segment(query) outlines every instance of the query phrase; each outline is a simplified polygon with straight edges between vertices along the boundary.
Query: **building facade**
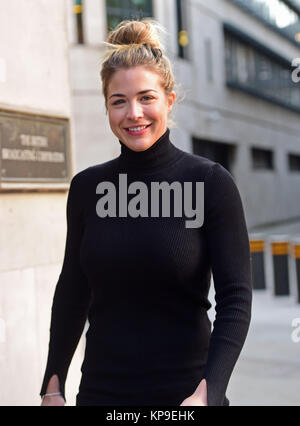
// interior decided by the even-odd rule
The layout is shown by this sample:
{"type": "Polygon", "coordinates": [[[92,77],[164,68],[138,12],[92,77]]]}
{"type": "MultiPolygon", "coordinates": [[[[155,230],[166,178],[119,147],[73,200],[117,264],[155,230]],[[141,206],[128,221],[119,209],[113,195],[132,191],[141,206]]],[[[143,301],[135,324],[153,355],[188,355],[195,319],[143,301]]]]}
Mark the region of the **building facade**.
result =
{"type": "MultiPolygon", "coordinates": [[[[71,88],[69,74],[66,3],[59,0],[49,2],[45,0],[36,1],[2,0],[1,4],[0,25],[0,216],[1,224],[0,245],[0,405],[39,405],[41,401],[39,394],[47,357],[52,298],[63,260],[66,235],[66,201],[70,178],[73,174],[72,153],[71,88]]],[[[70,383],[72,387],[72,373],[70,383]]]]}

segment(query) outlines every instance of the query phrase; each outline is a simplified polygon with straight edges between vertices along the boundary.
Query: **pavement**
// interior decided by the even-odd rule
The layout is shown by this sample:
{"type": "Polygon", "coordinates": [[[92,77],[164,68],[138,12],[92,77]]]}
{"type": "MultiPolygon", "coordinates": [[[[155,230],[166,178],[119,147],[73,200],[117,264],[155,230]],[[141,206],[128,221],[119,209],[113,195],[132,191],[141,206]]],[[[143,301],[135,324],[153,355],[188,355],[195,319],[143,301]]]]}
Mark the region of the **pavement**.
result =
{"type": "Polygon", "coordinates": [[[268,236],[273,235],[285,235],[289,237],[293,237],[295,236],[300,237],[300,219],[298,218],[294,220],[289,220],[277,224],[263,225],[251,228],[249,231],[250,234],[261,233],[264,235],[268,236]]]}
{"type": "Polygon", "coordinates": [[[227,395],[232,406],[300,406],[300,304],[294,303],[292,299],[286,296],[274,296],[265,290],[253,290],[252,318],[248,334],[240,356],[235,367],[228,386],[227,395]],[[293,319],[298,326],[292,325],[293,319]]]}
{"type": "MultiPolygon", "coordinates": [[[[252,317],[247,337],[239,358],[233,371],[226,393],[231,406],[300,406],[300,303],[296,303],[297,285],[295,270],[295,261],[289,255],[289,274],[290,296],[274,296],[273,291],[272,259],[269,250],[265,251],[265,261],[266,289],[258,290],[253,290],[252,317]]],[[[262,234],[266,241],[276,235],[290,240],[300,235],[300,220],[275,226],[263,227],[253,230],[252,233],[262,234]]],[[[214,291],[212,282],[209,298],[213,306],[208,312],[211,322],[215,317],[214,303],[214,291]]]]}

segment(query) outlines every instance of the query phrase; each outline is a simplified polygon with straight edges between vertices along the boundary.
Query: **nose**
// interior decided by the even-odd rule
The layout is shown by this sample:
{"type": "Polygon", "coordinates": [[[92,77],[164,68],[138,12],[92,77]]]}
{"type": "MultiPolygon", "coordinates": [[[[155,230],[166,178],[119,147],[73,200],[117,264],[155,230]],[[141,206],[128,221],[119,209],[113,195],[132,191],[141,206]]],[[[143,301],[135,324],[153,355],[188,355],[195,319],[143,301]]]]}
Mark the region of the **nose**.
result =
{"type": "Polygon", "coordinates": [[[127,119],[134,121],[136,121],[142,117],[143,115],[143,111],[142,106],[137,103],[139,102],[134,101],[128,104],[127,116],[127,119]]]}

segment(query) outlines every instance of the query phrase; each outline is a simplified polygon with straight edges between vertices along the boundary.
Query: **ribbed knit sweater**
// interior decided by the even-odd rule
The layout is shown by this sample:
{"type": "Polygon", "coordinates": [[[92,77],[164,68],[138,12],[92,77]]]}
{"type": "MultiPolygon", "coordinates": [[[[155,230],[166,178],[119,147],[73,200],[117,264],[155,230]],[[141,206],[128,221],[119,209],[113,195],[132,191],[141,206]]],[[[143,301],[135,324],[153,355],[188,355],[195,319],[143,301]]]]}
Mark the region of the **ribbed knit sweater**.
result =
{"type": "MultiPolygon", "coordinates": [[[[88,168],[78,173],[72,178],[67,199],[67,233],[64,260],[53,298],[48,358],[40,395],[44,395],[49,380],[54,374],[58,375],[61,391],[65,399],[65,383],[69,366],[87,320],[88,326],[80,386],[76,405],[178,405],[195,391],[203,377],[207,383],[208,405],[228,405],[226,389],[247,335],[251,317],[252,287],[249,240],[241,198],[233,177],[223,166],[206,158],[185,152],[170,142],[170,131],[168,127],[166,131],[148,150],[135,152],[119,140],[121,152],[117,158],[88,168]],[[171,207],[169,216],[163,215],[161,208],[158,217],[151,216],[151,182],[166,182],[170,184],[176,181],[184,188],[184,182],[192,182],[194,186],[192,194],[193,208],[196,204],[196,182],[204,182],[204,220],[201,226],[193,228],[186,227],[187,217],[184,210],[181,216],[173,214],[175,202],[171,195],[171,207]],[[126,174],[128,185],[135,182],[143,182],[148,190],[149,214],[135,217],[119,214],[121,205],[119,179],[121,174],[126,174]],[[101,217],[96,207],[102,196],[96,189],[100,182],[110,182],[116,187],[116,215],[101,217]],[[212,326],[207,314],[212,305],[207,297],[212,280],[215,290],[215,319],[212,326]]],[[[127,193],[127,203],[139,193],[127,193]]]]}

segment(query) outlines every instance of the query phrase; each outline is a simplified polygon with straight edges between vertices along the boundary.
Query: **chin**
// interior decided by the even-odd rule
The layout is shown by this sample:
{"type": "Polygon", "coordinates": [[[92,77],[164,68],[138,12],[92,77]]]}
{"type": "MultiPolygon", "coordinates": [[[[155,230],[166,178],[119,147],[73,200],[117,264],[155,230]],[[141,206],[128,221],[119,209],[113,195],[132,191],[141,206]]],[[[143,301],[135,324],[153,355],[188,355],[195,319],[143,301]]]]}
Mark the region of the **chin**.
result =
{"type": "Polygon", "coordinates": [[[138,142],[138,140],[134,143],[129,143],[128,145],[132,150],[137,151],[143,151],[147,149],[151,146],[151,143],[145,141],[139,140],[138,142]]]}

